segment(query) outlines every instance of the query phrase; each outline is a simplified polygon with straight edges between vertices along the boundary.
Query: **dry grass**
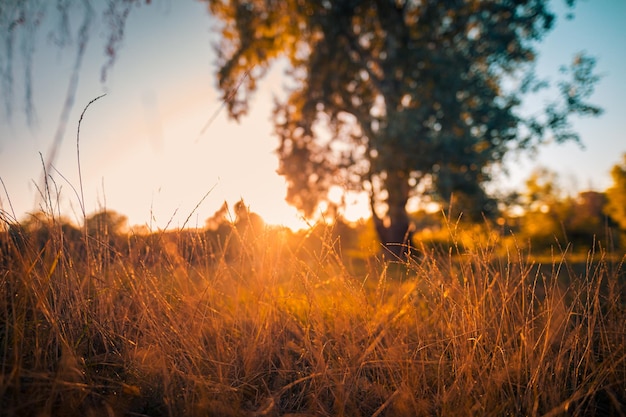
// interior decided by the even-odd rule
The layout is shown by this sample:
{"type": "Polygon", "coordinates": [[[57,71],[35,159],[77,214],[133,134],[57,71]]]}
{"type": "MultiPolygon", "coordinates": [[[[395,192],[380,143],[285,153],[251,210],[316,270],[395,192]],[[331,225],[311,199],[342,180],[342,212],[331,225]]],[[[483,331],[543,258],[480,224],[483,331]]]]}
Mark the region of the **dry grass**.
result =
{"type": "MultiPolygon", "coordinates": [[[[462,251],[424,251],[420,259],[402,264],[372,260],[365,266],[348,268],[327,236],[315,250],[302,239],[277,230],[234,232],[210,262],[191,262],[171,244],[148,257],[130,238],[124,251],[113,250],[102,236],[90,236],[84,250],[71,249],[51,216],[51,234],[43,248],[26,239],[5,236],[0,262],[0,352],[3,358],[0,378],[0,410],[4,415],[157,416],[489,416],[626,415],[626,310],[623,269],[609,260],[590,261],[578,272],[557,256],[547,271],[528,262],[529,256],[518,251],[505,258],[496,255],[498,242],[462,251]]],[[[198,233],[198,246],[210,251],[198,233]]]]}

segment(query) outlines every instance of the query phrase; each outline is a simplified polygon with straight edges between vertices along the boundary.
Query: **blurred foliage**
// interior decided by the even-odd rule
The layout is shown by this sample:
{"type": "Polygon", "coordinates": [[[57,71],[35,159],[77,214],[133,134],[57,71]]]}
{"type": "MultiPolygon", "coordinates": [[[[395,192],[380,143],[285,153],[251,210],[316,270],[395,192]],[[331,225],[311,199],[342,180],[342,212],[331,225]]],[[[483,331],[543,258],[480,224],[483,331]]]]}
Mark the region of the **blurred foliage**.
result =
{"type": "Polygon", "coordinates": [[[97,212],[89,216],[85,220],[85,227],[87,235],[96,236],[103,236],[118,235],[126,232],[127,224],[127,217],[114,211],[104,210],[103,211],[97,212]]]}
{"type": "MultiPolygon", "coordinates": [[[[134,263],[148,266],[163,265],[163,258],[167,259],[167,267],[173,270],[184,264],[214,266],[223,261],[241,260],[262,249],[261,245],[269,239],[284,244],[284,248],[296,256],[305,264],[347,265],[358,268],[383,255],[386,259],[399,260],[393,252],[379,241],[372,218],[351,223],[338,215],[326,222],[317,222],[305,230],[293,231],[288,228],[268,225],[241,200],[231,210],[225,202],[207,221],[204,228],[167,231],[127,226],[126,217],[112,210],[96,212],[86,217],[84,227],[76,227],[67,219],[53,217],[41,212],[34,213],[20,223],[6,223],[0,241],[0,253],[8,263],[7,250],[11,241],[23,253],[40,253],[42,257],[53,258],[64,252],[72,252],[79,258],[93,257],[103,263],[102,259],[127,258],[134,263]]],[[[499,218],[476,222],[462,215],[451,217],[444,211],[429,212],[422,209],[409,214],[414,235],[413,256],[420,257],[432,252],[442,254],[481,250],[496,250],[498,256],[507,256],[512,252],[527,250],[539,255],[548,254],[554,249],[582,254],[601,248],[610,252],[626,248],[619,222],[607,215],[610,201],[616,202],[616,185],[605,192],[585,191],[571,197],[562,191],[556,173],[541,167],[531,173],[522,192],[515,196],[499,218]]]]}
{"type": "Polygon", "coordinates": [[[562,251],[570,244],[576,252],[584,252],[591,249],[598,244],[609,250],[620,248],[620,243],[614,240],[617,232],[615,223],[605,213],[608,202],[607,192],[589,191],[580,192],[575,196],[567,195],[561,188],[557,174],[547,168],[541,167],[533,171],[526,182],[526,188],[521,194],[516,196],[516,201],[513,205],[517,214],[509,214],[508,222],[512,230],[521,240],[529,242],[532,248],[540,252],[548,250],[552,247],[559,247],[562,251]]]}
{"type": "Polygon", "coordinates": [[[594,59],[579,53],[568,68],[562,68],[563,78],[556,86],[561,96],[537,113],[526,117],[520,111],[523,95],[545,89],[549,84],[535,76],[536,44],[553,28],[555,17],[546,0],[502,1],[351,1],[232,1],[206,0],[212,13],[221,20],[221,40],[215,51],[218,55],[218,83],[230,115],[236,119],[246,114],[259,81],[278,58],[288,62],[290,80],[287,99],[275,102],[274,123],[280,144],[277,150],[280,160],[279,172],[288,182],[288,201],[309,216],[330,201],[329,194],[339,187],[344,193],[364,191],[369,193],[375,230],[380,241],[398,254],[398,243],[411,241],[412,230],[406,206],[412,196],[428,198],[458,211],[449,213],[452,218],[461,212],[471,220],[497,216],[497,204],[483,188],[490,179],[490,169],[512,149],[531,149],[550,138],[559,142],[579,139],[568,121],[571,115],[598,115],[602,110],[586,102],[599,78],[593,73],[594,59]]]}
{"type": "Polygon", "coordinates": [[[622,231],[626,232],[626,155],[625,153],[621,164],[617,164],[612,168],[611,173],[613,184],[606,192],[607,202],[605,209],[605,213],[611,217],[619,226],[622,231]]]}

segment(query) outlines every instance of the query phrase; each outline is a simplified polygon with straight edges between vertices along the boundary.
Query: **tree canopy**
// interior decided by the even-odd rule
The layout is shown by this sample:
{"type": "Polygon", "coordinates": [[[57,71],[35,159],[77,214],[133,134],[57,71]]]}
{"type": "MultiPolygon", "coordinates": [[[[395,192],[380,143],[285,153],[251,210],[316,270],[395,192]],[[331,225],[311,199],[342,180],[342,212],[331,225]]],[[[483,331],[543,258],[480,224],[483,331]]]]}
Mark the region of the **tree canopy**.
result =
{"type": "Polygon", "coordinates": [[[562,72],[570,78],[557,85],[563,96],[535,115],[521,116],[522,95],[548,86],[534,75],[535,46],[554,25],[555,17],[546,0],[457,0],[441,1],[341,0],[333,1],[287,0],[228,1],[208,0],[210,11],[223,22],[218,48],[218,81],[231,116],[238,119],[245,114],[258,82],[277,58],[287,59],[291,84],[285,101],[275,100],[274,125],[280,141],[277,151],[280,161],[279,173],[288,181],[287,201],[311,216],[329,197],[329,191],[338,186],[345,191],[369,192],[372,212],[379,237],[384,244],[410,243],[411,231],[406,206],[410,197],[420,195],[443,203],[459,205],[465,216],[474,217],[497,210],[483,186],[490,178],[490,168],[513,149],[529,149],[551,138],[558,142],[579,139],[569,124],[569,115],[597,115],[602,110],[585,102],[598,78],[593,73],[594,59],[581,54],[562,72]]]}

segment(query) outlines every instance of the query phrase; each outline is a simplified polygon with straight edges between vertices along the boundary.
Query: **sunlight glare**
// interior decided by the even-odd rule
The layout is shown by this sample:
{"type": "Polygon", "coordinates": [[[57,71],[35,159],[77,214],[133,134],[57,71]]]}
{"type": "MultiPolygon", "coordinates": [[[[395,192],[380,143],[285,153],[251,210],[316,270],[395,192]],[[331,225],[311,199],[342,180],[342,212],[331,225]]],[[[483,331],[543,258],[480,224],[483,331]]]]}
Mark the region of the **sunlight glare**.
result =
{"type": "MultiPolygon", "coordinates": [[[[278,161],[274,151],[276,139],[271,136],[271,127],[266,116],[268,108],[261,106],[239,125],[228,123],[225,112],[221,112],[201,137],[199,135],[209,116],[219,104],[216,97],[205,91],[203,95],[188,89],[178,93],[166,103],[160,102],[158,92],[145,92],[135,101],[117,108],[112,96],[108,105],[114,113],[116,124],[95,132],[89,132],[84,145],[85,167],[83,171],[88,213],[103,208],[102,200],[106,200],[107,209],[118,210],[129,218],[129,225],[146,225],[153,229],[184,227],[204,227],[205,221],[226,201],[231,207],[242,198],[250,210],[258,214],[270,225],[281,225],[297,230],[309,227],[296,210],[285,202],[286,185],[284,179],[277,174],[278,161]],[[116,138],[118,144],[101,151],[93,144],[111,143],[110,138],[116,138]],[[103,175],[104,165],[113,165],[116,169],[108,171],[103,175]],[[198,206],[206,193],[207,198],[198,206]]],[[[100,113],[94,111],[93,118],[98,118],[100,113]]]]}

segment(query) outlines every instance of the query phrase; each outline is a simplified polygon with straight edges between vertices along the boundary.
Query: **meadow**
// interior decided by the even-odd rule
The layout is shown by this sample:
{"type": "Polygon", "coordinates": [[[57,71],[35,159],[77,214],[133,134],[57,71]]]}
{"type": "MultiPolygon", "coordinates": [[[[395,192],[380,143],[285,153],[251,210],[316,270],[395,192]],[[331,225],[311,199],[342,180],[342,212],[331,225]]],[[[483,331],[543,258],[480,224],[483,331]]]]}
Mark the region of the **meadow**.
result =
{"type": "Polygon", "coordinates": [[[234,227],[217,232],[191,231],[113,234],[106,227],[70,232],[53,214],[43,218],[45,233],[34,234],[6,221],[0,240],[0,414],[8,416],[410,416],[625,416],[626,408],[626,314],[624,256],[594,247],[583,259],[571,260],[567,246],[542,255],[541,262],[523,245],[504,241],[496,232],[473,244],[461,244],[462,230],[450,226],[445,240],[433,245],[419,244],[408,261],[393,260],[378,252],[362,257],[350,252],[333,226],[317,225],[299,234],[282,228],[234,227]]]}

